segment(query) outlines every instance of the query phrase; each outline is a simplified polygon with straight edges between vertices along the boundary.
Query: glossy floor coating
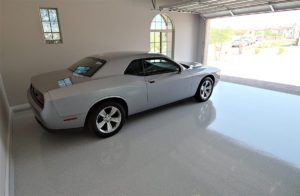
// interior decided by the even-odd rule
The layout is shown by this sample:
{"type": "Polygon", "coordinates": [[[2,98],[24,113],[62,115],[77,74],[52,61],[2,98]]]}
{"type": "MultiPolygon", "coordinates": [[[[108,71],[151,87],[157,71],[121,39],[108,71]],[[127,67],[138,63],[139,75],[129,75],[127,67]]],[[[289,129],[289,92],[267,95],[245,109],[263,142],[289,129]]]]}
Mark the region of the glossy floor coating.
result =
{"type": "Polygon", "coordinates": [[[166,196],[170,195],[187,196],[214,195],[300,195],[300,122],[299,118],[300,110],[300,97],[292,95],[229,83],[221,82],[218,86],[209,102],[200,104],[195,102],[191,99],[165,107],[131,117],[118,135],[104,140],[98,139],[91,134],[83,130],[65,131],[55,134],[46,133],[35,121],[31,112],[27,111],[16,114],[13,124],[14,188],[15,196],[30,196],[34,195],[49,196],[57,195],[100,196],[166,196]]]}

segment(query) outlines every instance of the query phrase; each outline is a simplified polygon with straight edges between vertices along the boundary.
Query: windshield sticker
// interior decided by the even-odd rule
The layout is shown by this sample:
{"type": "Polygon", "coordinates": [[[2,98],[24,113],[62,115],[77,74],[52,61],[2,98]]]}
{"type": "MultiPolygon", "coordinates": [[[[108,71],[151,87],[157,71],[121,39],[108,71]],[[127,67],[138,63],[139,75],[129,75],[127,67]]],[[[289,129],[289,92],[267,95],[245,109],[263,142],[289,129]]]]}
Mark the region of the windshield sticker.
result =
{"type": "Polygon", "coordinates": [[[74,73],[80,75],[86,74],[89,70],[90,72],[90,67],[86,66],[79,66],[75,69],[74,73]]]}
{"type": "Polygon", "coordinates": [[[58,86],[61,88],[68,87],[66,86],[71,86],[72,84],[71,79],[70,78],[66,78],[62,80],[59,80],[58,82],[58,86]]]}

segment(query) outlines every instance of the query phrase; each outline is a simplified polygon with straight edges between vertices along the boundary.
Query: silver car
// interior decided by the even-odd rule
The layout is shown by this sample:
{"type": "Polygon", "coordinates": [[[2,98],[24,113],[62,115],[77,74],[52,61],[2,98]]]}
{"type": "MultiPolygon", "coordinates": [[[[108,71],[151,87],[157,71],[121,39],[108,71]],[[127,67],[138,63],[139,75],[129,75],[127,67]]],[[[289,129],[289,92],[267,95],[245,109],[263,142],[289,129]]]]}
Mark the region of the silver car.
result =
{"type": "Polygon", "coordinates": [[[213,88],[219,80],[220,76],[220,71],[216,68],[203,66],[199,63],[179,63],[175,62],[166,56],[159,54],[154,54],[134,52],[124,52],[122,53],[110,53],[103,55],[98,55],[87,57],[83,59],[66,69],[43,74],[36,76],[31,79],[31,85],[28,91],[28,99],[34,111],[36,118],[42,125],[48,129],[66,129],[82,127],[87,127],[101,137],[108,137],[117,133],[122,127],[127,116],[167,104],[190,97],[194,97],[196,101],[203,102],[207,101],[213,92],[213,88]]]}

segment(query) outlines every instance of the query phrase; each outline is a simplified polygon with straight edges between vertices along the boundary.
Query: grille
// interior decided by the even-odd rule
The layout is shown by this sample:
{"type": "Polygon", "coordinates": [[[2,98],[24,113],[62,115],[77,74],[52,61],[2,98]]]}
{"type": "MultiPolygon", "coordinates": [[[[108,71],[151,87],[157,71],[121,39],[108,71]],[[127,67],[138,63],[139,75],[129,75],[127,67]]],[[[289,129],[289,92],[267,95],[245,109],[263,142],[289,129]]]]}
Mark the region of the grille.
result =
{"type": "Polygon", "coordinates": [[[44,107],[44,98],[43,94],[36,89],[31,85],[30,90],[31,88],[31,94],[35,102],[42,108],[44,107]]]}

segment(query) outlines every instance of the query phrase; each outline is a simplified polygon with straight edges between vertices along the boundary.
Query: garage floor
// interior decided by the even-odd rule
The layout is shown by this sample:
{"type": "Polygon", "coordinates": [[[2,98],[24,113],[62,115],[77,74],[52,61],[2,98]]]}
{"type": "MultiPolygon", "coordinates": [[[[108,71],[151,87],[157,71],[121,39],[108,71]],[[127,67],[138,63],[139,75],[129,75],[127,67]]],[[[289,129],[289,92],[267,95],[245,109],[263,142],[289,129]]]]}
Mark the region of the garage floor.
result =
{"type": "Polygon", "coordinates": [[[200,104],[195,102],[191,99],[165,107],[131,117],[118,135],[104,140],[97,139],[91,134],[83,130],[65,131],[55,134],[46,133],[35,121],[30,111],[21,112],[15,115],[13,127],[14,186],[15,196],[30,196],[37,195],[50,196],[57,195],[100,196],[137,196],[184,195],[188,196],[217,195],[300,195],[300,122],[299,118],[300,110],[300,97],[282,93],[234,84],[222,82],[217,86],[210,102],[200,104]]]}

